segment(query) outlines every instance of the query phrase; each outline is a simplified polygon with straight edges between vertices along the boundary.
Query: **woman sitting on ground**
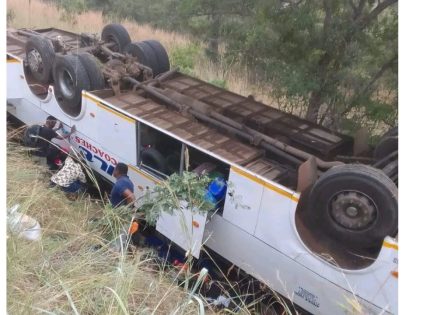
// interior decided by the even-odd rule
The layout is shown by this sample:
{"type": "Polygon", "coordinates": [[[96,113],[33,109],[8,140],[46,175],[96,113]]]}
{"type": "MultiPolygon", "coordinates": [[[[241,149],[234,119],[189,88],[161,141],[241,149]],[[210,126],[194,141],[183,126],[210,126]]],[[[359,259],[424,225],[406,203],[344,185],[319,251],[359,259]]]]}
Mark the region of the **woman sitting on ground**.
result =
{"type": "Polygon", "coordinates": [[[59,186],[64,192],[68,193],[75,194],[82,190],[83,186],[86,182],[85,172],[84,174],[80,160],[79,155],[72,150],[69,155],[66,159],[62,168],[55,174],[51,178],[51,186],[59,186]]]}

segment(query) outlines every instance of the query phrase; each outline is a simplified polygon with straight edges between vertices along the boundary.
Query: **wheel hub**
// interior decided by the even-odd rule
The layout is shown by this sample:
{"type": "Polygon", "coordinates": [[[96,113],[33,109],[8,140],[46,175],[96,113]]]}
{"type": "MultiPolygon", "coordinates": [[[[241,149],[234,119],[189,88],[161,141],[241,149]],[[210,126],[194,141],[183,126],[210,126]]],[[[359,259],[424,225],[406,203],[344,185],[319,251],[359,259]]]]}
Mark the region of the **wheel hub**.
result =
{"type": "Polygon", "coordinates": [[[339,193],[332,198],[330,211],[332,217],[335,222],[345,228],[355,230],[362,230],[368,227],[376,220],[377,208],[372,199],[366,195],[359,192],[351,191],[345,191],[339,193]]]}
{"type": "Polygon", "coordinates": [[[59,78],[59,82],[60,88],[64,96],[69,99],[74,97],[75,91],[75,83],[74,83],[72,75],[65,69],[61,72],[61,74],[59,78]]]}
{"type": "Polygon", "coordinates": [[[42,59],[40,53],[36,50],[34,49],[30,51],[27,56],[28,62],[30,68],[33,73],[38,72],[42,72],[43,70],[43,64],[42,59]]]}
{"type": "Polygon", "coordinates": [[[355,207],[350,206],[350,208],[349,206],[346,210],[346,214],[351,217],[356,217],[358,214],[358,209],[355,207]]]}

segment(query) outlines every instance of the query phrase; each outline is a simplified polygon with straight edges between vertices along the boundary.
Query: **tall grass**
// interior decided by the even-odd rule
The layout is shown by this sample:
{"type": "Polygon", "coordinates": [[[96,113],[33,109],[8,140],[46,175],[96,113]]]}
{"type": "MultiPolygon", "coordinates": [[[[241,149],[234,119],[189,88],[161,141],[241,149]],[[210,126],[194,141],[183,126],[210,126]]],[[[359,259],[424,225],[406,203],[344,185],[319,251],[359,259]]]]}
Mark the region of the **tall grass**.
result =
{"type": "MultiPolygon", "coordinates": [[[[165,274],[156,272],[158,265],[155,255],[147,250],[140,250],[129,256],[126,251],[118,252],[113,250],[103,230],[94,228],[93,220],[105,215],[106,209],[88,198],[81,198],[74,202],[67,200],[62,192],[46,188],[49,178],[45,167],[34,164],[23,149],[13,144],[9,144],[7,158],[7,207],[20,203],[20,211],[37,219],[42,227],[42,239],[37,242],[30,242],[9,234],[7,242],[7,301],[9,314],[168,314],[188,301],[188,294],[168,281],[165,274]],[[168,297],[160,303],[161,298],[168,291],[168,297]]],[[[198,304],[193,303],[182,309],[182,314],[198,314],[198,304]]]]}

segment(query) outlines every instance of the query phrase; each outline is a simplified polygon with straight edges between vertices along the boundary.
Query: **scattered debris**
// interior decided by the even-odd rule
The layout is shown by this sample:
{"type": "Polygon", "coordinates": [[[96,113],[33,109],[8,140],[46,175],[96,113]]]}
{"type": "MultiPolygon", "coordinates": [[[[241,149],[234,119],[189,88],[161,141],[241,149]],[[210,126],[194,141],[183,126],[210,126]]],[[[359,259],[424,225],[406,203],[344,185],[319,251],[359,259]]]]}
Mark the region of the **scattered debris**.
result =
{"type": "Polygon", "coordinates": [[[7,218],[8,230],[13,234],[25,239],[32,241],[38,241],[41,237],[41,227],[38,221],[31,217],[25,214],[23,214],[18,211],[20,204],[17,204],[8,209],[7,214],[7,218]]]}

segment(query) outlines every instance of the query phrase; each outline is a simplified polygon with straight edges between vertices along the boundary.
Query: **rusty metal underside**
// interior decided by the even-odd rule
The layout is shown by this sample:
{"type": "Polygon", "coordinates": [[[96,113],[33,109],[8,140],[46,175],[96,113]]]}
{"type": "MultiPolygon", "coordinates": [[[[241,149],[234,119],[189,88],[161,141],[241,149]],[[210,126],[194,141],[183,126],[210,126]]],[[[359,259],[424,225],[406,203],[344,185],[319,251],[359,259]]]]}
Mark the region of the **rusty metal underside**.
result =
{"type": "MultiPolygon", "coordinates": [[[[36,32],[42,34],[52,40],[54,40],[59,36],[61,36],[62,40],[68,47],[78,49],[76,48],[81,47],[81,36],[77,34],[54,28],[47,28],[45,29],[39,29],[32,32],[36,32]]],[[[25,43],[29,37],[18,33],[22,30],[16,30],[8,29],[7,44],[7,52],[12,54],[22,59],[26,58],[25,57],[25,43]]]]}
{"type": "Polygon", "coordinates": [[[136,92],[128,92],[124,93],[119,96],[114,96],[112,92],[106,90],[94,93],[108,102],[125,111],[173,134],[180,138],[192,143],[199,147],[219,156],[230,162],[240,165],[268,179],[291,187],[296,182],[296,176],[295,171],[265,157],[264,151],[251,145],[242,142],[232,136],[205,125],[199,122],[191,116],[185,116],[159,103],[136,92]]]}
{"type": "Polygon", "coordinates": [[[332,131],[328,129],[277,109],[264,104],[255,100],[251,97],[245,97],[215,86],[195,78],[177,72],[175,75],[162,83],[162,87],[166,87],[210,105],[212,109],[248,127],[252,128],[289,145],[293,145],[326,160],[332,159],[339,154],[343,154],[347,155],[352,153],[353,139],[347,136],[332,131]]]}

